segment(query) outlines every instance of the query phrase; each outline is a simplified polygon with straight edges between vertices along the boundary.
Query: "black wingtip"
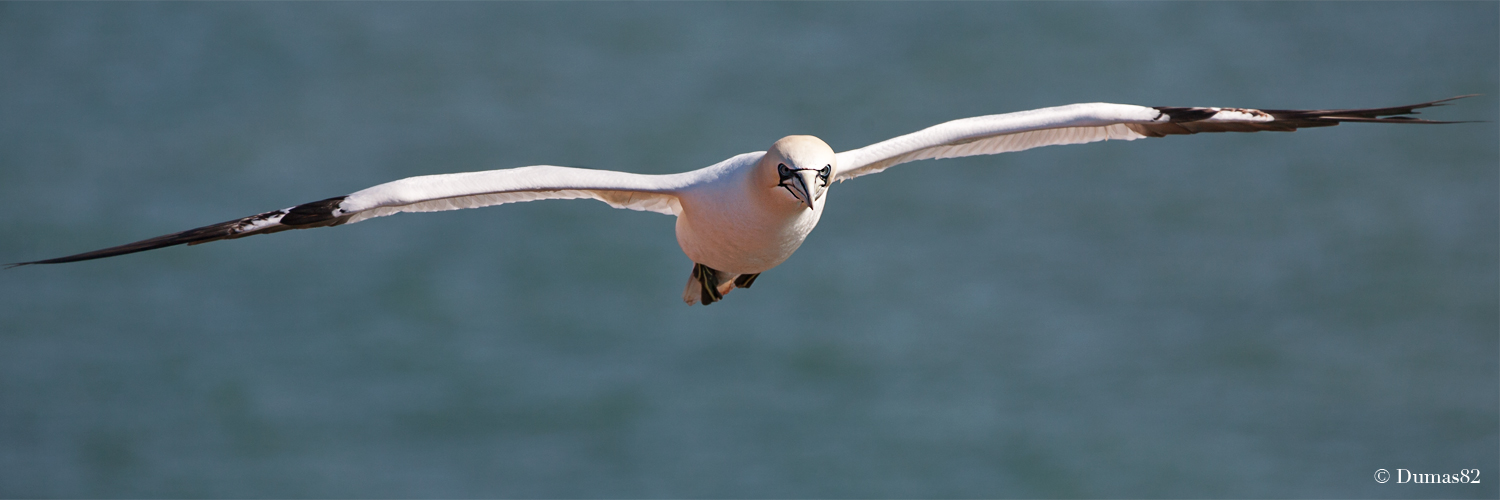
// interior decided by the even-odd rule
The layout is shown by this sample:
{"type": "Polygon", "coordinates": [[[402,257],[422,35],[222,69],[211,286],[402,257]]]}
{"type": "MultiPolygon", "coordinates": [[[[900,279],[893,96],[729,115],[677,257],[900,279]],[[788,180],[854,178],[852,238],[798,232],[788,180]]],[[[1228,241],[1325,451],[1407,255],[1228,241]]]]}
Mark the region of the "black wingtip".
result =
{"type": "Polygon", "coordinates": [[[89,252],[50,259],[12,264],[7,265],[7,269],[24,265],[68,263],[117,256],[184,244],[192,244],[222,239],[233,234],[235,226],[248,219],[281,213],[278,211],[189,230],[89,252]]]}
{"type": "Polygon", "coordinates": [[[1437,103],[1441,103],[1455,100],[1460,99],[1472,97],[1482,96],[1485,94],[1477,93],[1472,94],[1462,95],[1445,99],[1438,100],[1432,102],[1435,106],[1437,103]]]}
{"type": "Polygon", "coordinates": [[[1461,99],[1484,95],[1476,93],[1477,94],[1470,94],[1457,96],[1444,99],[1441,99],[1408,106],[1412,108],[1422,108],[1429,107],[1446,106],[1448,102],[1461,99]]]}
{"type": "Polygon", "coordinates": [[[1167,116],[1169,122],[1174,123],[1198,121],[1212,117],[1218,111],[1207,108],[1177,107],[1160,106],[1153,108],[1167,116]]]}
{"type": "Polygon", "coordinates": [[[333,226],[346,222],[351,215],[339,213],[339,205],[346,197],[342,196],[304,204],[285,210],[273,211],[118,246],[58,258],[4,265],[6,269],[33,264],[57,264],[104,258],[180,245],[194,245],[226,239],[233,239],[252,235],[273,233],[286,230],[333,226]],[[278,218],[274,224],[261,224],[273,218],[278,218]]]}
{"type": "Polygon", "coordinates": [[[1416,119],[1397,115],[1407,115],[1422,114],[1416,110],[1432,107],[1443,106],[1452,101],[1477,96],[1482,94],[1470,94],[1408,105],[1380,108],[1333,109],[1311,110],[1279,110],[1261,109],[1279,119],[1305,119],[1326,120],[1335,119],[1348,122],[1363,121],[1368,122],[1376,121],[1390,123],[1461,123],[1416,119]]]}
{"type": "Polygon", "coordinates": [[[337,212],[341,203],[348,196],[341,196],[313,202],[306,203],[290,208],[282,218],[279,223],[299,228],[323,227],[341,223],[340,216],[337,212]]]}

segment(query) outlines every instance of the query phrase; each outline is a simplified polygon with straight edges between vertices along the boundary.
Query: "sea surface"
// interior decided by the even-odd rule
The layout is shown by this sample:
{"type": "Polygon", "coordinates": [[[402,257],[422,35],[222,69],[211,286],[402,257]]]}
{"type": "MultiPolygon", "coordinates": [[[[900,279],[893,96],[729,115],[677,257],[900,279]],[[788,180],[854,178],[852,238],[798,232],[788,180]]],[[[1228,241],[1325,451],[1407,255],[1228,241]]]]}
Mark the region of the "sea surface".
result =
{"type": "Polygon", "coordinates": [[[1285,133],[1220,134],[1046,148],[1005,155],[913,163],[832,187],[822,223],[792,259],[711,307],[685,307],[679,297],[692,265],[675,244],[672,218],[575,199],[389,218],[79,263],[0,270],[0,497],[137,497],[916,498],[1061,497],[1497,498],[1500,494],[1500,28],[1500,5],[1493,2],[998,3],[31,3],[0,2],[0,262],[30,261],[92,250],[338,195],[407,176],[549,164],[664,174],[698,168],[794,134],[813,134],[844,151],[952,119],[1080,102],[1291,108],[1382,107],[1481,93],[1419,116],[1480,122],[1437,126],[1353,125],[1285,133]],[[1402,484],[1399,473],[1478,472],[1479,484],[1402,484]]]}

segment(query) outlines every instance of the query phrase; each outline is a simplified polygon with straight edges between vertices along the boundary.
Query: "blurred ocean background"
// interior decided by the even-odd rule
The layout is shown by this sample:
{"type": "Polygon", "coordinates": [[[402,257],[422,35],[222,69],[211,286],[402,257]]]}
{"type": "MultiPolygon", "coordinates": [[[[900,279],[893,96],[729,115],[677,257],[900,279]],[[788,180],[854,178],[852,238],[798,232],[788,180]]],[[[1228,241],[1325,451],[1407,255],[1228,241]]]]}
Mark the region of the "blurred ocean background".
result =
{"type": "Polygon", "coordinates": [[[0,262],[30,261],[91,250],[338,195],[404,176],[549,164],[664,174],[702,167],[792,134],[815,134],[843,151],[952,119],[1080,102],[1292,108],[1381,107],[1482,92],[1422,117],[1484,122],[1441,126],[1350,125],[1292,133],[1224,134],[1046,148],[1015,154],[917,163],[833,187],[822,223],[795,257],[713,307],[684,307],[679,297],[692,264],[675,245],[672,218],[584,201],[539,202],[460,212],[418,214],[75,264],[0,270],[0,497],[1496,497],[1500,495],[1500,44],[1500,6],[1493,2],[1013,3],[4,3],[0,3],[0,262]],[[1377,484],[1376,469],[1438,474],[1478,468],[1482,484],[1377,484]]]}

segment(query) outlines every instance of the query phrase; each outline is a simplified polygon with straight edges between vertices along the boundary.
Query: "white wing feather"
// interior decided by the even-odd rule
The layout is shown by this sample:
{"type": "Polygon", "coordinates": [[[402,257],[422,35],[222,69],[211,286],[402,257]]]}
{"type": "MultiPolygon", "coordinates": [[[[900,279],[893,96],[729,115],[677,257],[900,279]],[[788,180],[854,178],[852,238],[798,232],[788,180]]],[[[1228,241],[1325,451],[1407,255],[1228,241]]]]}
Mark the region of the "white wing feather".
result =
{"type": "Polygon", "coordinates": [[[1163,113],[1150,107],[1102,103],[1087,103],[955,120],[865,147],[837,154],[839,172],[836,177],[840,181],[881,171],[895,165],[916,160],[1004,153],[1051,145],[1077,144],[1107,140],[1131,140],[1148,137],[1127,127],[1124,123],[1150,123],[1165,122],[1169,118],[1163,113]]]}
{"type": "Polygon", "coordinates": [[[403,212],[428,212],[474,208],[509,203],[549,199],[597,199],[614,207],[676,215],[682,210],[674,192],[692,183],[692,173],[666,175],[645,175],[622,172],[551,166],[531,166],[511,169],[412,177],[375,186],[349,195],[340,205],[336,215],[348,215],[347,223],[403,212]]]}
{"type": "Polygon", "coordinates": [[[753,164],[764,152],[739,155],[702,169],[670,175],[646,175],[612,171],[552,166],[534,166],[511,169],[412,177],[375,186],[349,195],[312,202],[108,248],[53,259],[13,264],[9,266],[72,262],[102,258],[179,245],[191,245],[296,229],[334,226],[402,212],[422,212],[452,210],[545,199],[594,198],[615,207],[677,215],[683,212],[679,195],[705,183],[712,183],[745,164],[753,164]]]}
{"type": "Polygon", "coordinates": [[[1455,123],[1418,119],[1402,115],[1417,114],[1415,110],[1435,106],[1467,95],[1430,102],[1385,108],[1306,110],[1262,110],[1243,108],[1148,107],[1105,103],[1087,103],[955,120],[858,149],[838,153],[838,172],[835,178],[840,181],[881,171],[894,165],[917,160],[1004,153],[1051,145],[1077,144],[1107,140],[1131,140],[1149,137],[1219,132],[1293,131],[1300,128],[1333,126],[1346,122],[1391,123],[1455,123]]]}

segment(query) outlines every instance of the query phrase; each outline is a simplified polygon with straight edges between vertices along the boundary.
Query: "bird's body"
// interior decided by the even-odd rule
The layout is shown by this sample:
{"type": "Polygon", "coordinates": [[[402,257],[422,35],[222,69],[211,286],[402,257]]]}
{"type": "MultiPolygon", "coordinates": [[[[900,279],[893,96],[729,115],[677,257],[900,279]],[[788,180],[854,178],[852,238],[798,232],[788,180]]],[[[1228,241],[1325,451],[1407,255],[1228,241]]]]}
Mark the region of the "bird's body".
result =
{"type": "Polygon", "coordinates": [[[795,252],[818,223],[826,203],[829,185],[914,160],[1002,153],[1044,146],[1210,132],[1293,131],[1298,128],[1336,125],[1341,122],[1442,123],[1403,116],[1451,99],[1398,107],[1333,110],[1258,110],[1239,108],[1208,108],[1148,107],[1101,103],[1081,104],[956,120],[857,149],[838,153],[817,137],[793,135],[777,140],[767,151],[741,154],[711,166],[678,174],[654,175],[552,166],[540,166],[405,178],[341,196],[128,244],[60,258],[15,264],[50,264],[102,258],[182,244],[188,245],[282,231],[339,225],[396,213],[452,210],[542,199],[593,198],[621,208],[677,215],[676,236],[683,251],[695,264],[684,294],[684,302],[709,304],[735,288],[748,288],[758,275],[782,263],[795,252]]]}
{"type": "Polygon", "coordinates": [[[722,168],[722,175],[704,176],[702,181],[679,191],[678,195],[682,208],[676,227],[678,240],[685,253],[695,262],[733,274],[757,274],[779,265],[794,252],[817,224],[825,205],[815,202],[811,209],[788,189],[781,188],[779,176],[773,175],[778,164],[789,164],[789,169],[811,160],[818,168],[832,164],[834,153],[824,142],[810,136],[792,136],[777,142],[769,153],[752,153],[738,156],[715,167],[722,168]],[[794,152],[798,155],[797,161],[786,157],[794,152]]]}

